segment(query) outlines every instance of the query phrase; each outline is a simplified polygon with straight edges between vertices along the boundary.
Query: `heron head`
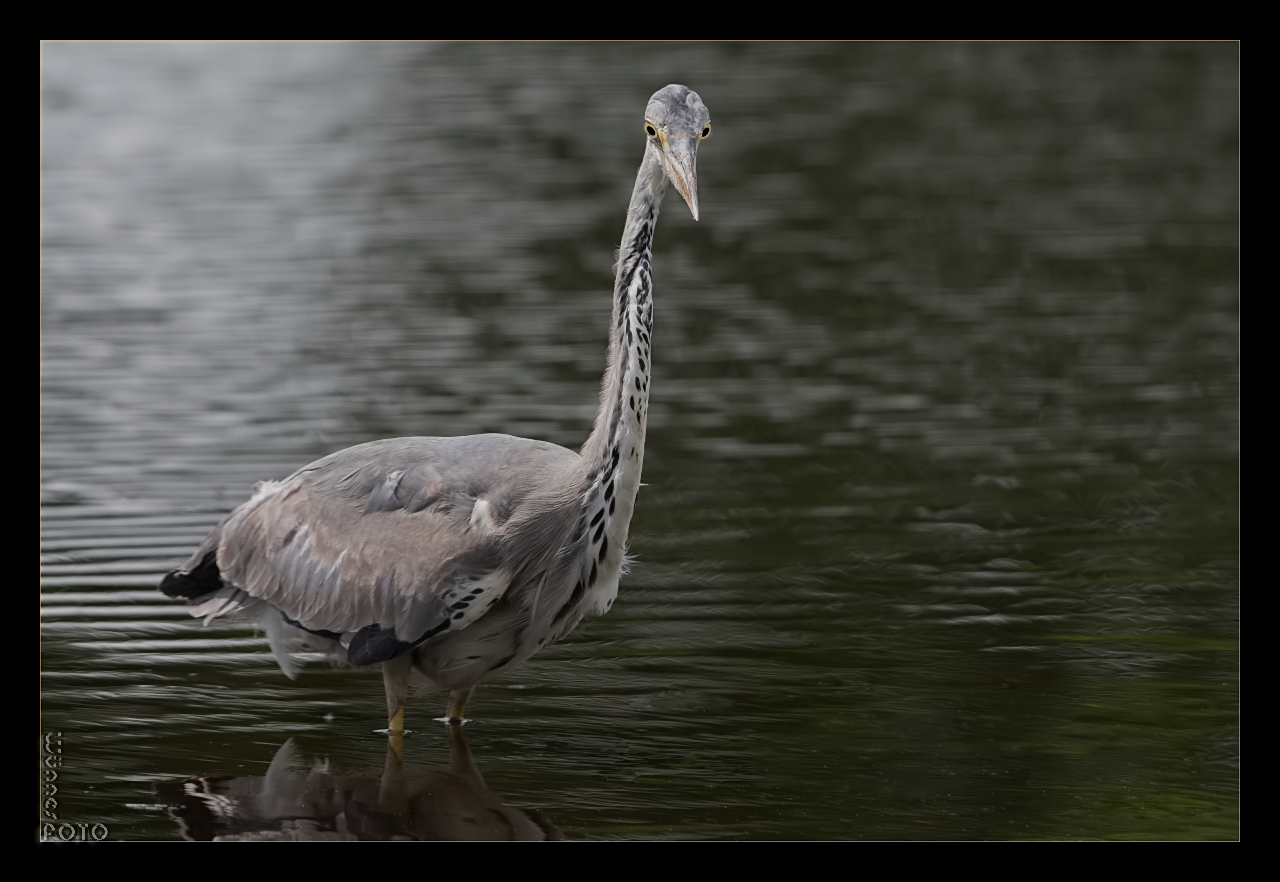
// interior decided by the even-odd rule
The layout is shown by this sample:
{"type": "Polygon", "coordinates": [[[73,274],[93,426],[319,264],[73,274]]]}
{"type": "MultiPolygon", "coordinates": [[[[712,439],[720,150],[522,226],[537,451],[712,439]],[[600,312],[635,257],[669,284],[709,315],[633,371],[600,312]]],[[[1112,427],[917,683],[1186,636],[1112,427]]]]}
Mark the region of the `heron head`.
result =
{"type": "Polygon", "coordinates": [[[677,188],[686,202],[695,220],[699,218],[696,160],[698,144],[711,134],[710,113],[697,93],[682,85],[672,84],[658,91],[652,96],[646,109],[644,130],[648,139],[648,149],[657,152],[668,178],[677,188]]]}

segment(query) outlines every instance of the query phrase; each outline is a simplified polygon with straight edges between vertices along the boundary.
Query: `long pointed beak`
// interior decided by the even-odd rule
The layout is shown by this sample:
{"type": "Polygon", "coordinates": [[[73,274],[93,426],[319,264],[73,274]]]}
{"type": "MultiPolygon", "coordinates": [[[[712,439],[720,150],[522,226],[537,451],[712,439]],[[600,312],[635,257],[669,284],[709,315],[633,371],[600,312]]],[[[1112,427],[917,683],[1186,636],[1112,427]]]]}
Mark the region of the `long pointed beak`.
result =
{"type": "Polygon", "coordinates": [[[699,220],[696,161],[697,139],[690,138],[671,141],[663,154],[667,174],[681,194],[689,208],[695,221],[699,220]]]}

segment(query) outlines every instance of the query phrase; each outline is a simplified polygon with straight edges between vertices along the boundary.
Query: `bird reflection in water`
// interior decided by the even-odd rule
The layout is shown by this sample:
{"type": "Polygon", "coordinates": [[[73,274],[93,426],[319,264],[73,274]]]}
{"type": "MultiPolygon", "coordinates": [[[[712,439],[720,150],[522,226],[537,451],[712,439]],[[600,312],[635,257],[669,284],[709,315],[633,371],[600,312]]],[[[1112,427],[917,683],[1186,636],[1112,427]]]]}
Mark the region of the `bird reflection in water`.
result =
{"type": "Polygon", "coordinates": [[[560,830],[540,812],[511,807],[488,789],[474,761],[461,726],[447,726],[451,757],[448,770],[406,771],[398,753],[389,747],[382,777],[330,774],[326,764],[305,764],[291,738],[277,752],[264,777],[204,777],[157,785],[158,796],[178,823],[183,838],[195,841],[347,841],[372,840],[441,841],[546,841],[563,839],[560,830]]]}

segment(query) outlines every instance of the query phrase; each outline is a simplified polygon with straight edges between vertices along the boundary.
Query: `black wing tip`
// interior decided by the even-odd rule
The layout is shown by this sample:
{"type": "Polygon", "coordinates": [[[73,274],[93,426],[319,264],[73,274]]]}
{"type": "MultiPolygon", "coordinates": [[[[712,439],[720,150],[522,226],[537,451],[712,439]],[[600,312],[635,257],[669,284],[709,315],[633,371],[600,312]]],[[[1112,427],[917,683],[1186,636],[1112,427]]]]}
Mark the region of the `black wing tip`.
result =
{"type": "Polygon", "coordinates": [[[192,601],[224,587],[216,559],[216,550],[208,552],[195,566],[171,571],[162,578],[159,584],[159,590],[168,597],[183,598],[192,601]]]}
{"type": "Polygon", "coordinates": [[[393,629],[384,629],[378,625],[369,625],[355,632],[347,645],[348,661],[354,666],[365,666],[391,660],[411,650],[437,634],[448,629],[451,623],[449,619],[445,619],[412,642],[401,640],[393,629]]]}
{"type": "Polygon", "coordinates": [[[370,625],[359,630],[352,637],[347,647],[348,662],[356,666],[365,666],[388,661],[412,649],[414,644],[400,640],[393,629],[384,629],[377,625],[370,625]]]}

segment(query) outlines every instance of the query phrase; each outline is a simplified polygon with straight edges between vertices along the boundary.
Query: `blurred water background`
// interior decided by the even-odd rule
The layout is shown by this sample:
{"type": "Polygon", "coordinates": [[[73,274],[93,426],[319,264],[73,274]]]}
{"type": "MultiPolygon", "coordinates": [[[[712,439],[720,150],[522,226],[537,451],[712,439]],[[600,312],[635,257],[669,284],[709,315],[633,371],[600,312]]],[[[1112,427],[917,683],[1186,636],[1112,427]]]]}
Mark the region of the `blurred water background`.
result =
{"type": "MultiPolygon", "coordinates": [[[[475,695],[466,734],[487,785],[510,804],[538,808],[570,839],[1231,838],[1238,837],[1239,48],[1234,44],[74,44],[42,45],[41,330],[42,733],[61,732],[60,818],[107,825],[112,839],[178,838],[158,788],[191,775],[261,775],[286,739],[337,769],[381,769],[383,700],[378,672],[312,666],[294,683],[279,673],[260,634],[234,622],[203,629],[154,587],[251,488],[339,448],[380,437],[508,432],[578,448],[591,426],[604,359],[613,256],[642,148],[646,98],[669,81],[697,89],[712,112],[714,135],[700,150],[701,223],[670,198],[655,240],[655,363],[645,480],[631,534],[636,563],[612,612],[475,695]]],[[[429,769],[449,762],[439,695],[410,703],[407,761],[429,769]]]]}

